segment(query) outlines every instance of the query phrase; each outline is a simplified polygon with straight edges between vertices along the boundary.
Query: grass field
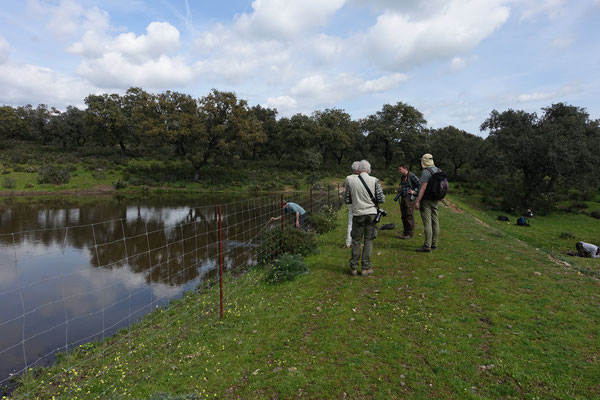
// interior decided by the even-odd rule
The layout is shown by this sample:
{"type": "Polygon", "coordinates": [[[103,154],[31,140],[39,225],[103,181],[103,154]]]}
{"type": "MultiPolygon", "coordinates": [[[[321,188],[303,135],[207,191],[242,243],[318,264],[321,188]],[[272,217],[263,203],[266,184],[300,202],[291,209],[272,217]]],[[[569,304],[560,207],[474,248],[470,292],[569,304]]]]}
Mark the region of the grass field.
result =
{"type": "MultiPolygon", "coordinates": [[[[572,260],[572,267],[549,258],[571,248],[575,241],[557,242],[556,235],[568,230],[591,240],[600,229],[600,222],[589,217],[573,220],[570,215],[536,218],[530,229],[495,223],[493,214],[482,212],[457,198],[449,199],[467,211],[441,207],[441,238],[438,250],[429,254],[415,253],[422,236],[409,241],[398,240],[400,218],[397,204],[385,204],[389,214],[384,223],[396,222],[396,231],[382,231],[374,246],[374,276],[352,278],[348,273],[349,250],[344,248],[346,214],[343,209],[338,215],[339,227],[320,238],[320,252],[306,258],[311,272],[283,285],[269,285],[263,281],[264,271],[256,269],[225,285],[226,303],[225,319],[218,321],[217,294],[214,287],[200,294],[190,293],[167,309],[153,313],[129,332],[124,332],[105,342],[86,346],[51,368],[34,372],[14,395],[23,395],[29,387],[29,398],[190,398],[248,399],[381,399],[402,398],[425,399],[591,399],[600,397],[600,285],[594,271],[598,260],[572,260]]],[[[419,219],[416,232],[423,232],[419,219]]]]}

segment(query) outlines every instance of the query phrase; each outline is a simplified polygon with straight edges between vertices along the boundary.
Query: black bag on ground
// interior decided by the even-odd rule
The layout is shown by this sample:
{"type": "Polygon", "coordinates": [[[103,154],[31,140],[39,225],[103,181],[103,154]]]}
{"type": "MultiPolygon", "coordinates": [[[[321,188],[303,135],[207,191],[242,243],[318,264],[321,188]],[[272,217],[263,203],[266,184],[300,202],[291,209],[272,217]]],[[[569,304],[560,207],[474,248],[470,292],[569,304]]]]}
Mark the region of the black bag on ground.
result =
{"type": "Polygon", "coordinates": [[[503,221],[509,221],[509,218],[506,216],[501,215],[497,217],[498,220],[503,221]]]}
{"type": "Polygon", "coordinates": [[[393,223],[389,223],[381,226],[380,230],[391,230],[395,229],[395,224],[393,223]]]}
{"type": "Polygon", "coordinates": [[[447,175],[443,171],[439,171],[434,173],[431,168],[427,168],[432,175],[428,182],[426,190],[424,197],[429,200],[442,200],[449,191],[449,184],[447,175]]]}

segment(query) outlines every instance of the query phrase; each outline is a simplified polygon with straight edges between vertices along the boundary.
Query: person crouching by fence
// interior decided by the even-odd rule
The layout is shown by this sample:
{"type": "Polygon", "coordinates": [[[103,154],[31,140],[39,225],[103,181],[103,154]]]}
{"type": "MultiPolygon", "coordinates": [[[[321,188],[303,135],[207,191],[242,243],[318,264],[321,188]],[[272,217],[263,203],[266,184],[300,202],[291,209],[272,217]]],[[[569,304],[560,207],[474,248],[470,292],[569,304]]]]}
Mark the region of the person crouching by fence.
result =
{"type": "MultiPolygon", "coordinates": [[[[286,200],[282,200],[280,204],[284,211],[284,215],[290,213],[294,213],[295,223],[295,227],[299,228],[304,227],[304,224],[306,215],[306,211],[302,207],[295,203],[291,202],[287,202],[286,200]]],[[[281,215],[277,217],[271,217],[270,221],[278,220],[281,219],[281,215]]]]}
{"type": "MultiPolygon", "coordinates": [[[[352,211],[352,204],[348,204],[348,224],[347,231],[346,244],[346,248],[350,248],[351,246],[351,241],[352,219],[353,218],[352,211]]],[[[354,175],[358,175],[359,173],[358,167],[360,162],[356,161],[352,163],[351,167],[353,174],[354,175]]],[[[347,181],[348,177],[346,177],[347,181]]]]}
{"type": "Polygon", "coordinates": [[[345,195],[344,199],[346,204],[352,204],[352,215],[353,213],[351,234],[352,240],[351,247],[350,270],[351,275],[356,276],[358,264],[361,258],[361,244],[364,236],[364,245],[362,251],[362,263],[361,276],[367,276],[374,272],[371,265],[372,243],[377,235],[377,228],[375,224],[375,218],[377,214],[377,203],[383,203],[385,200],[381,185],[378,179],[369,175],[371,171],[371,166],[368,161],[362,160],[358,166],[359,174],[350,175],[346,178],[345,185],[345,195]]]}

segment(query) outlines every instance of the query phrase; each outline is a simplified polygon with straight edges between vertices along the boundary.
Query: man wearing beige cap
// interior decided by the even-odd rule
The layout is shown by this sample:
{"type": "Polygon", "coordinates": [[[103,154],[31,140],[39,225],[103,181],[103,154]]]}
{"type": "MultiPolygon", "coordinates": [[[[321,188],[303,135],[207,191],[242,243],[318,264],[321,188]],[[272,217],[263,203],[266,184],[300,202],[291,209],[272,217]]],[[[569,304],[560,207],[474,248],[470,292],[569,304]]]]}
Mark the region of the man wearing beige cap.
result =
{"type": "Polygon", "coordinates": [[[421,177],[421,186],[418,197],[415,202],[415,209],[420,210],[422,220],[424,228],[424,233],[425,237],[423,245],[415,251],[419,252],[430,252],[437,249],[439,233],[438,206],[438,200],[428,199],[427,192],[427,185],[433,174],[441,170],[434,165],[433,156],[428,153],[422,156],[421,163],[423,170],[421,177]]]}

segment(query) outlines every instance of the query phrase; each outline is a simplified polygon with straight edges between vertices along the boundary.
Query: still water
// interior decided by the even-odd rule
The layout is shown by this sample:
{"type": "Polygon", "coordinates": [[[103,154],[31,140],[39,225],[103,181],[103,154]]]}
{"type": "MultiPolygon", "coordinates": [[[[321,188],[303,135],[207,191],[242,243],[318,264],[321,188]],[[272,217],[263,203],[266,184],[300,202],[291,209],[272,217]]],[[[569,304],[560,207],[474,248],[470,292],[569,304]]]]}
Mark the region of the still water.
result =
{"type": "Polygon", "coordinates": [[[203,280],[214,279],[214,272],[218,267],[217,204],[222,204],[222,229],[225,268],[231,270],[255,263],[255,238],[265,229],[269,228],[269,217],[278,215],[277,196],[246,199],[205,196],[201,198],[183,197],[153,198],[141,200],[120,200],[113,198],[79,198],[75,200],[20,200],[3,199],[0,203],[0,385],[7,386],[9,374],[37,365],[46,365],[54,360],[56,354],[84,343],[112,335],[154,309],[192,289],[203,280]]]}

